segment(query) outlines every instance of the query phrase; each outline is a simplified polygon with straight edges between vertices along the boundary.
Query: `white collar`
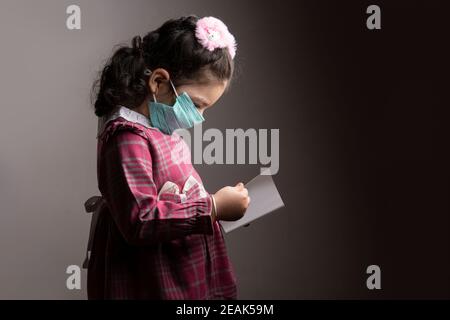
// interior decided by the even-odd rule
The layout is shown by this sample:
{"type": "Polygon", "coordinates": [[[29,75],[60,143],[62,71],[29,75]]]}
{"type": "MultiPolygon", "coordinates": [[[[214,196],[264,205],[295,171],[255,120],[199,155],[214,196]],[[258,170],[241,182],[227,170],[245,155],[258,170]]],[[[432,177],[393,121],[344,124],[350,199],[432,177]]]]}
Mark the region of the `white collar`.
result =
{"type": "Polygon", "coordinates": [[[151,124],[150,119],[146,117],[146,116],[127,107],[122,105],[117,105],[113,111],[109,115],[98,118],[98,130],[97,139],[105,128],[108,122],[118,118],[118,117],[122,117],[128,121],[140,124],[148,128],[152,128],[151,124]]]}

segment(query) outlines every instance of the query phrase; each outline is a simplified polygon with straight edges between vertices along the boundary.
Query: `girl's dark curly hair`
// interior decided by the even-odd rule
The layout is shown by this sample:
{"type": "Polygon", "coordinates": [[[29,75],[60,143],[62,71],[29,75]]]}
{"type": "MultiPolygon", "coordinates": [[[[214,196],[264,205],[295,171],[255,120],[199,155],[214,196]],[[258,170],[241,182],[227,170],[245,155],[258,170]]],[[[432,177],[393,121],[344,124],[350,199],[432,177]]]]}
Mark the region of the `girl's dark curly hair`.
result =
{"type": "Polygon", "coordinates": [[[148,82],[150,75],[143,74],[146,68],[153,70],[157,68],[163,68],[168,71],[175,86],[179,85],[186,80],[195,80],[201,78],[205,70],[209,70],[213,76],[219,80],[231,80],[234,70],[234,62],[226,48],[218,48],[213,51],[206,50],[198,41],[195,36],[196,21],[200,18],[195,15],[191,15],[180,18],[168,20],[159,28],[146,34],[142,40],[139,35],[133,38],[131,47],[121,45],[107,62],[100,74],[99,78],[93,83],[91,98],[95,96],[95,114],[99,117],[106,115],[118,104],[124,105],[133,108],[141,105],[150,93],[148,82]]]}

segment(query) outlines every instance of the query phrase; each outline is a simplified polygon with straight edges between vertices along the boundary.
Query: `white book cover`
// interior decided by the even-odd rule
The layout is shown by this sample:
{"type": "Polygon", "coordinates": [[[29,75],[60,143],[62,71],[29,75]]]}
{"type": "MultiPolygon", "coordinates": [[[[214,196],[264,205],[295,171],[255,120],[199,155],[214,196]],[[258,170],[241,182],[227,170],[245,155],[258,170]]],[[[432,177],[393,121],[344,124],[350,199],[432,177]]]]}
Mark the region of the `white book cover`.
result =
{"type": "Polygon", "coordinates": [[[249,194],[251,200],[246,212],[242,218],[236,221],[220,221],[223,230],[228,233],[242,226],[244,226],[255,220],[280,208],[284,207],[284,204],[271,175],[258,175],[246,184],[245,186],[248,190],[249,194]]]}

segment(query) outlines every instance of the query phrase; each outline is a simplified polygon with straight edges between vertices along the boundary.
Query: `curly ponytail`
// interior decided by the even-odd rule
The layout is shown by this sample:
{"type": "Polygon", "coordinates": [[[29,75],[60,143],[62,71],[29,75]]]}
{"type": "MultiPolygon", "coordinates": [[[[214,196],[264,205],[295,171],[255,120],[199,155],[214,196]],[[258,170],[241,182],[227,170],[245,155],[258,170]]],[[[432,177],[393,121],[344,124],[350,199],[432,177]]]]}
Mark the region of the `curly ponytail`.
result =
{"type": "Polygon", "coordinates": [[[110,112],[117,104],[121,104],[133,106],[140,105],[149,93],[149,89],[144,77],[145,63],[142,48],[142,41],[140,36],[135,36],[132,41],[132,47],[123,46],[118,49],[109,60],[103,70],[100,79],[94,83],[94,88],[99,84],[99,89],[97,94],[97,98],[95,102],[95,114],[100,117],[110,112]]]}
{"type": "Polygon", "coordinates": [[[200,79],[202,73],[207,69],[219,80],[230,80],[233,74],[234,63],[227,49],[219,48],[213,51],[206,50],[195,38],[196,23],[199,18],[195,15],[190,15],[181,18],[168,20],[159,28],[148,33],[143,39],[139,36],[135,36],[131,42],[131,47],[127,46],[119,47],[105,65],[98,80],[95,81],[92,89],[93,93],[98,88],[94,105],[96,116],[101,117],[107,114],[119,104],[133,108],[141,105],[150,93],[148,82],[149,75],[144,73],[147,67],[151,70],[162,67],[168,71],[174,84],[184,80],[200,79]]]}

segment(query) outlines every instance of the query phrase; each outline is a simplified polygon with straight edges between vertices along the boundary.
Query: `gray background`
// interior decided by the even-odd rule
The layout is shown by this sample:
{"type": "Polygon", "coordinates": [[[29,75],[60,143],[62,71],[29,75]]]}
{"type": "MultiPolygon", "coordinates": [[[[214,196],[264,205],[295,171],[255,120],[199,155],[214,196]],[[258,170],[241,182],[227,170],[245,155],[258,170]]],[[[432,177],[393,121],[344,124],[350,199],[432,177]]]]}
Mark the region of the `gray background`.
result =
{"type": "MultiPolygon", "coordinates": [[[[270,299],[341,298],[450,298],[448,129],[448,101],[444,88],[448,74],[442,72],[447,61],[444,1],[379,3],[382,7],[382,30],[371,32],[365,28],[366,8],[371,2],[353,1],[339,4],[335,1],[146,1],[142,0],[120,1],[1,0],[0,5],[0,38],[2,42],[0,65],[1,114],[0,121],[0,299],[84,299],[86,295],[86,274],[83,270],[82,290],[68,291],[65,286],[66,266],[83,262],[90,218],[83,210],[84,200],[98,193],[96,177],[96,140],[97,120],[89,103],[89,90],[98,71],[117,43],[129,43],[132,37],[154,29],[170,18],[193,13],[201,16],[212,15],[223,19],[238,40],[238,73],[232,88],[207,115],[206,128],[280,128],[280,171],[274,178],[285,202],[286,208],[226,237],[229,252],[237,271],[240,298],[270,299]],[[365,288],[366,266],[380,264],[382,272],[382,291],[370,291],[365,288]],[[82,30],[66,30],[66,7],[71,4],[81,5],[82,30]]],[[[208,190],[212,192],[225,185],[248,180],[258,173],[260,165],[199,165],[198,169],[208,190]]]]}

